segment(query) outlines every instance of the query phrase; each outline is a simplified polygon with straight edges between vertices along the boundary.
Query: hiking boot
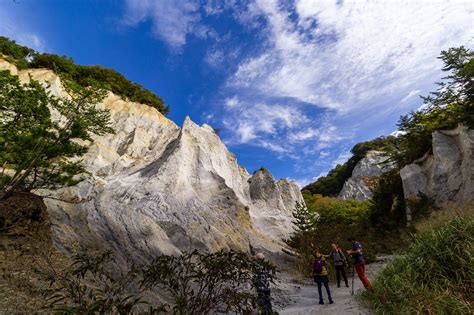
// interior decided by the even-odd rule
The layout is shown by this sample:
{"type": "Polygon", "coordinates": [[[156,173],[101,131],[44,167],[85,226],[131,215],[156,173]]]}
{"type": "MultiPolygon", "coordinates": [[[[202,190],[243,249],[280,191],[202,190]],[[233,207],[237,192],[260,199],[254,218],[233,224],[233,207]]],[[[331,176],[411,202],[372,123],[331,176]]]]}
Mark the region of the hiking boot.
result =
{"type": "Polygon", "coordinates": [[[346,287],[349,288],[349,286],[350,285],[346,284],[346,287]]]}
{"type": "Polygon", "coordinates": [[[331,301],[330,299],[329,304],[333,304],[334,303],[332,299],[331,301]]]}
{"type": "Polygon", "coordinates": [[[323,305],[324,303],[322,299],[321,301],[320,299],[319,304],[323,305]]]}

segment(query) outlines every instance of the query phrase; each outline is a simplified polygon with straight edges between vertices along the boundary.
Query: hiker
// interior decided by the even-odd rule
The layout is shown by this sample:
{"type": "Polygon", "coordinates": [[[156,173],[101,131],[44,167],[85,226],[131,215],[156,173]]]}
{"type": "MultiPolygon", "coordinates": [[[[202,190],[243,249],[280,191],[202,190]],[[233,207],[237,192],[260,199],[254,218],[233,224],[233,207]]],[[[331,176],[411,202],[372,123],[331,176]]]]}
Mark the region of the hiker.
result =
{"type": "Polygon", "coordinates": [[[331,244],[332,250],[330,254],[325,257],[330,258],[331,256],[334,260],[334,264],[336,272],[337,285],[338,289],[340,287],[341,277],[342,274],[346,287],[349,287],[345,269],[347,264],[347,260],[341,248],[335,244],[331,244]]]}
{"type": "Polygon", "coordinates": [[[265,257],[263,253],[258,253],[254,256],[258,263],[255,276],[254,278],[254,282],[258,296],[259,304],[262,308],[262,314],[267,315],[272,314],[272,308],[271,299],[270,292],[271,294],[270,285],[270,278],[269,271],[267,267],[264,263],[265,257]]]}
{"type": "Polygon", "coordinates": [[[365,263],[361,245],[354,237],[350,237],[346,240],[352,245],[352,249],[351,250],[347,250],[347,254],[352,256],[354,261],[354,266],[359,278],[363,284],[366,289],[370,289],[372,287],[368,278],[365,274],[365,263]]]}
{"type": "Polygon", "coordinates": [[[319,304],[324,304],[322,293],[322,284],[324,284],[327,294],[330,305],[334,303],[333,302],[330,291],[329,284],[328,272],[326,266],[326,259],[324,255],[320,253],[320,248],[317,246],[313,253],[314,258],[313,267],[313,276],[318,288],[319,300],[319,304]]]}

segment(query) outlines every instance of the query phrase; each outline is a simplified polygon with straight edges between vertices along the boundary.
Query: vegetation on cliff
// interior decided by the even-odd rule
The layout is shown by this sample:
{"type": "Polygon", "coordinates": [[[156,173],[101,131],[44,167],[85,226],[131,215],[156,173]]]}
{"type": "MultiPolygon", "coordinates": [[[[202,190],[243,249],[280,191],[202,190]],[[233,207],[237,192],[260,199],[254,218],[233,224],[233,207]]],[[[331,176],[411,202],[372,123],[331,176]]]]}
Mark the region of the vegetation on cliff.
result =
{"type": "Polygon", "coordinates": [[[169,107],[165,105],[163,99],[139,84],[131,82],[117,71],[100,66],[92,66],[78,65],[69,57],[52,54],[39,53],[27,47],[19,45],[14,41],[0,35],[0,54],[4,55],[8,61],[13,62],[19,69],[36,68],[46,68],[54,71],[64,79],[74,82],[83,87],[87,87],[92,84],[96,85],[100,84],[103,89],[108,90],[128,100],[148,105],[155,108],[164,114],[169,113],[169,107]]]}
{"type": "Polygon", "coordinates": [[[385,151],[388,147],[394,143],[396,138],[392,136],[380,137],[372,140],[359,143],[354,146],[351,151],[352,156],[349,160],[342,164],[338,164],[334,169],[330,170],[328,174],[317,179],[315,182],[303,187],[302,191],[306,191],[312,194],[319,194],[325,196],[337,196],[341,190],[346,180],[350,178],[353,170],[359,161],[365,157],[368,151],[375,150],[385,151]]]}
{"type": "Polygon", "coordinates": [[[92,84],[86,87],[64,81],[70,98],[58,98],[51,95],[37,82],[31,79],[29,83],[22,84],[17,76],[11,75],[9,71],[0,71],[0,199],[5,199],[18,191],[30,191],[37,188],[54,188],[77,183],[79,178],[75,175],[85,172],[78,158],[87,151],[88,147],[77,140],[92,140],[91,135],[101,135],[114,132],[110,125],[110,111],[98,109],[95,105],[102,100],[105,95],[104,90],[92,84]],[[53,112],[61,116],[56,118],[51,117],[53,112]]]}

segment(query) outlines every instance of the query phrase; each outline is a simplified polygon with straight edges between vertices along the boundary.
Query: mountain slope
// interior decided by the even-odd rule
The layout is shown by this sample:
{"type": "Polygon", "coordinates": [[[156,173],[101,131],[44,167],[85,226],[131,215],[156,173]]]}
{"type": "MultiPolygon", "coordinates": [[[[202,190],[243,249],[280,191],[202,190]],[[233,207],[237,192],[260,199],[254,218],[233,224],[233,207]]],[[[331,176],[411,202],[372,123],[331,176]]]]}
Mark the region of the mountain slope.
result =
{"type": "MultiPolygon", "coordinates": [[[[115,134],[96,137],[83,161],[90,176],[76,186],[61,189],[57,191],[38,191],[39,194],[54,197],[45,199],[52,224],[54,244],[64,252],[73,252],[78,247],[102,247],[114,249],[123,261],[143,261],[161,253],[169,254],[192,248],[211,250],[226,248],[246,250],[250,241],[255,246],[278,252],[282,246],[281,239],[287,237],[291,230],[290,217],[296,201],[301,201],[302,197],[296,182],[276,181],[266,170],[260,170],[251,175],[237,164],[235,156],[229,152],[210,126],[198,126],[187,117],[181,129],[156,110],[148,106],[126,101],[110,92],[100,106],[109,109],[115,134]]],[[[48,87],[53,95],[66,97],[59,77],[50,70],[36,69],[18,71],[14,66],[0,59],[0,68],[17,73],[24,82],[31,77],[48,87]]]]}

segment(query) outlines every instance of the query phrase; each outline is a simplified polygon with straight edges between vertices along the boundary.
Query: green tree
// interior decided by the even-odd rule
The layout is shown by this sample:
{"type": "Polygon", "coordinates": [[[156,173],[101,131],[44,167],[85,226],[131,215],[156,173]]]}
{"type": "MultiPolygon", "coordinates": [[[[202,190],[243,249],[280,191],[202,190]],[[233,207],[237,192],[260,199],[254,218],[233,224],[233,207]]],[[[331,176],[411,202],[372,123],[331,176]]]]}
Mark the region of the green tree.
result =
{"type": "Polygon", "coordinates": [[[293,218],[294,218],[292,222],[295,228],[295,231],[300,232],[307,232],[313,230],[317,222],[317,215],[309,210],[305,203],[297,201],[295,207],[294,211],[292,213],[293,218]]]}
{"type": "Polygon", "coordinates": [[[101,135],[113,132],[110,126],[110,113],[106,110],[99,109],[95,106],[104,98],[106,92],[91,81],[89,87],[83,87],[71,82],[63,82],[70,97],[66,98],[57,98],[51,95],[37,82],[30,78],[30,82],[22,85],[17,76],[12,75],[7,71],[0,71],[0,163],[1,167],[0,178],[0,199],[8,198],[15,191],[30,191],[36,188],[54,188],[66,185],[73,185],[81,178],[75,175],[85,172],[78,158],[87,152],[87,146],[77,140],[92,140],[91,135],[101,135]],[[51,112],[56,113],[58,117],[53,119],[51,112]]]}
{"type": "Polygon", "coordinates": [[[401,116],[398,127],[402,133],[398,138],[396,144],[390,148],[389,152],[393,159],[402,167],[430,151],[432,143],[431,134],[435,131],[445,129],[452,129],[461,123],[471,128],[474,128],[474,65],[473,52],[461,46],[457,48],[451,48],[446,51],[442,51],[440,57],[444,64],[442,70],[449,73],[442,82],[437,83],[439,87],[436,91],[423,98],[425,104],[424,108],[413,112],[407,115],[401,116]]]}

